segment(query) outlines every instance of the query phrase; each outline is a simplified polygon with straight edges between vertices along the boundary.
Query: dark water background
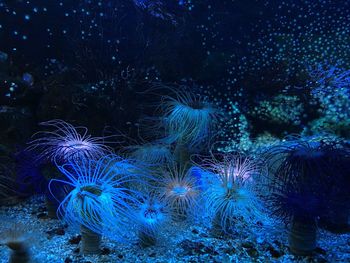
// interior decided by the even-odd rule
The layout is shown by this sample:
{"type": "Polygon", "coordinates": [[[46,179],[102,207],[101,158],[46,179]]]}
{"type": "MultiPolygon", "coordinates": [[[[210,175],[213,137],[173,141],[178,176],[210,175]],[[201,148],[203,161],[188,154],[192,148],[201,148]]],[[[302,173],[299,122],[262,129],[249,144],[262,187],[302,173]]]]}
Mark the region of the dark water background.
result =
{"type": "MultiPolygon", "coordinates": [[[[8,54],[7,63],[3,64],[1,74],[0,105],[14,108],[3,108],[2,115],[7,125],[14,126],[3,138],[18,141],[25,141],[27,137],[21,126],[24,121],[35,130],[35,124],[44,120],[60,118],[88,126],[93,132],[100,131],[105,127],[112,127],[127,134],[136,135],[139,120],[154,113],[154,97],[139,93],[158,85],[185,86],[197,93],[206,95],[227,110],[233,102],[249,122],[249,136],[255,138],[266,131],[280,138],[291,133],[298,133],[320,116],[311,102],[305,66],[328,62],[346,67],[350,64],[349,38],[349,1],[252,1],[214,1],[208,0],[194,1],[135,1],[129,0],[107,1],[46,1],[42,0],[22,1],[2,1],[0,3],[0,50],[8,54]],[[279,124],[266,126],[266,121],[250,112],[263,100],[270,100],[278,94],[297,96],[304,110],[296,124],[281,128],[279,124]],[[34,81],[30,87],[23,82],[23,73],[29,73],[34,81]],[[11,81],[18,85],[11,90],[11,81]],[[14,121],[15,116],[23,121],[14,121]]],[[[225,127],[225,138],[236,140],[231,128],[225,127]]]]}

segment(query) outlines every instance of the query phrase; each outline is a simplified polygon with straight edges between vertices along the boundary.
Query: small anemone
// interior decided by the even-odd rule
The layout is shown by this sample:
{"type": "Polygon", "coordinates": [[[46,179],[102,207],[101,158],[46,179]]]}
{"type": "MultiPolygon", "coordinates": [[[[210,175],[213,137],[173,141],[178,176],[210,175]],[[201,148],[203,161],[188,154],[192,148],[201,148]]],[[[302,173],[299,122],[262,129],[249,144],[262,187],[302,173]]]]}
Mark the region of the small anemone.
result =
{"type": "Polygon", "coordinates": [[[34,139],[29,144],[28,150],[35,150],[39,152],[39,157],[54,162],[60,163],[72,160],[73,159],[78,159],[85,158],[97,160],[103,156],[112,153],[114,149],[104,144],[109,143],[106,139],[109,137],[92,137],[89,135],[86,127],[76,127],[62,120],[52,120],[40,123],[40,125],[48,128],[48,130],[39,132],[33,135],[34,139]]]}
{"type": "Polygon", "coordinates": [[[160,165],[164,164],[169,163],[173,160],[173,156],[171,152],[170,145],[162,143],[146,143],[146,144],[128,147],[128,148],[131,152],[130,156],[135,159],[148,164],[153,165],[160,165]]]}
{"type": "MultiPolygon", "coordinates": [[[[11,249],[10,257],[8,262],[13,263],[27,263],[31,262],[30,245],[35,241],[33,232],[31,230],[27,225],[20,223],[9,223],[5,229],[1,232],[0,245],[4,245],[11,249]]],[[[4,223],[4,220],[1,221],[4,223]]]]}
{"type": "Polygon", "coordinates": [[[205,98],[194,94],[190,92],[183,91],[181,92],[177,92],[175,97],[166,96],[163,103],[164,107],[163,112],[164,121],[167,131],[169,137],[190,148],[197,147],[201,144],[209,141],[215,133],[215,124],[217,123],[220,112],[205,98]]]}
{"type": "Polygon", "coordinates": [[[140,245],[143,247],[147,247],[156,244],[163,227],[164,227],[169,218],[169,212],[167,207],[165,203],[158,197],[152,194],[144,197],[140,203],[139,207],[136,208],[136,218],[138,233],[139,231],[140,245]]]}
{"type": "Polygon", "coordinates": [[[180,167],[175,164],[171,164],[162,170],[162,177],[160,181],[159,189],[162,197],[168,206],[171,211],[172,215],[175,220],[183,220],[195,215],[198,208],[198,203],[200,196],[200,187],[196,179],[186,167],[180,167]]]}

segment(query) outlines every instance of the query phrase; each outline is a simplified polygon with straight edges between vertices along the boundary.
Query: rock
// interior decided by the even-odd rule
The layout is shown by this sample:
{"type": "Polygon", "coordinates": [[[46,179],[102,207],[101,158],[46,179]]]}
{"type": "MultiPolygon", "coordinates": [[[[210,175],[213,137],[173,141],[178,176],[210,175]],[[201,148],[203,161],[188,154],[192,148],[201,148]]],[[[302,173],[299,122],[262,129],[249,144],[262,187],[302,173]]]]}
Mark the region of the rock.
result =
{"type": "Polygon", "coordinates": [[[40,219],[48,219],[48,216],[46,212],[42,212],[42,213],[37,214],[37,218],[40,219]]]}
{"type": "Polygon", "coordinates": [[[101,254],[104,255],[108,255],[112,252],[111,251],[109,248],[102,248],[101,250],[101,254]]]}
{"type": "Polygon", "coordinates": [[[186,256],[187,255],[200,255],[207,254],[214,255],[218,255],[218,251],[217,253],[212,247],[205,246],[203,243],[199,242],[194,242],[187,239],[185,239],[180,243],[180,247],[184,250],[186,256]]]}
{"type": "Polygon", "coordinates": [[[79,244],[81,240],[81,235],[77,235],[72,237],[71,237],[68,242],[71,244],[76,245],[74,244],[79,244]]]}
{"type": "Polygon", "coordinates": [[[267,251],[269,251],[272,257],[277,259],[278,258],[284,255],[284,253],[278,249],[277,250],[274,246],[270,245],[267,247],[267,251]]]}
{"type": "Polygon", "coordinates": [[[249,256],[255,258],[259,256],[259,253],[257,249],[255,248],[254,243],[253,243],[249,241],[246,241],[242,243],[241,246],[245,249],[249,256]]]}
{"type": "Polygon", "coordinates": [[[193,230],[192,228],[192,233],[195,234],[199,234],[199,231],[198,230],[194,228],[193,230]]]}
{"type": "Polygon", "coordinates": [[[316,247],[315,251],[314,252],[318,254],[325,255],[326,255],[326,251],[323,249],[319,247],[316,247]]]}
{"type": "Polygon", "coordinates": [[[61,236],[65,235],[65,230],[61,227],[57,227],[59,228],[55,228],[45,232],[51,236],[54,235],[59,235],[61,236]]]}

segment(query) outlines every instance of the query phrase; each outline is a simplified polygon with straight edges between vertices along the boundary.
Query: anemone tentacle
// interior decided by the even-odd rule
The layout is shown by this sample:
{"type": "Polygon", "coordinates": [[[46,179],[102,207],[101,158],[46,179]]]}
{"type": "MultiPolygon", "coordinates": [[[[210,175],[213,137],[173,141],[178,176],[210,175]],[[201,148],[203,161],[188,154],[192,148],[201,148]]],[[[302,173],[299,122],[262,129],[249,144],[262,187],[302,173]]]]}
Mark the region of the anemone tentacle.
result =
{"type": "Polygon", "coordinates": [[[37,150],[39,153],[39,158],[47,159],[51,161],[60,163],[67,160],[83,158],[95,159],[96,160],[105,155],[112,153],[113,149],[105,143],[112,143],[106,140],[114,136],[100,137],[93,137],[89,135],[86,127],[82,127],[80,126],[76,127],[62,120],[51,120],[39,124],[52,130],[40,131],[33,135],[34,139],[29,144],[28,150],[37,150]]]}

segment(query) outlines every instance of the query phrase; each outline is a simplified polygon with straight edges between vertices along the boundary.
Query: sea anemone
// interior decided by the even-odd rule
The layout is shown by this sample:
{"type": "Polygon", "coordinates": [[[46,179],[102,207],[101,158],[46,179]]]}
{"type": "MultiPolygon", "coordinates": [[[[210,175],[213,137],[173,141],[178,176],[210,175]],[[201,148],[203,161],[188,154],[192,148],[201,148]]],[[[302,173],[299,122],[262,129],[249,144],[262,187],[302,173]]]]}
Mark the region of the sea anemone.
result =
{"type": "Polygon", "coordinates": [[[204,190],[203,197],[206,215],[211,219],[213,234],[220,235],[224,233],[229,234],[235,232],[238,228],[265,223],[266,219],[264,212],[264,208],[257,195],[256,180],[259,170],[258,162],[250,158],[237,155],[228,155],[220,157],[221,161],[214,157],[202,160],[207,170],[198,168],[194,170],[198,175],[204,190]]]}
{"type": "Polygon", "coordinates": [[[350,171],[345,165],[345,152],[337,146],[328,142],[313,140],[299,139],[285,142],[281,145],[273,146],[268,152],[267,164],[272,167],[269,174],[267,202],[272,214],[291,226],[289,239],[291,251],[295,254],[302,255],[311,253],[316,248],[316,219],[334,209],[335,204],[339,204],[344,197],[348,200],[349,196],[348,192],[349,182],[343,179],[350,177],[344,174],[350,171]]]}
{"type": "Polygon", "coordinates": [[[50,160],[54,162],[60,163],[74,159],[79,159],[84,158],[97,160],[103,156],[112,153],[113,149],[109,146],[105,145],[107,137],[92,137],[89,135],[86,127],[76,127],[62,120],[52,120],[40,123],[40,125],[54,130],[40,131],[34,135],[34,139],[29,144],[28,150],[37,150],[39,153],[39,157],[50,160]]]}
{"type": "Polygon", "coordinates": [[[168,209],[166,205],[160,198],[153,194],[148,194],[150,195],[145,196],[140,203],[139,207],[136,208],[135,214],[138,229],[140,246],[143,247],[148,247],[156,244],[159,235],[161,231],[168,219],[168,209]]]}
{"type": "Polygon", "coordinates": [[[160,193],[162,198],[166,203],[169,207],[171,213],[174,220],[179,221],[191,218],[194,214],[195,215],[198,208],[198,203],[200,195],[200,187],[196,179],[187,168],[173,163],[168,165],[162,170],[159,188],[160,193]]]}
{"type": "Polygon", "coordinates": [[[151,142],[153,143],[148,143],[141,145],[131,146],[127,147],[127,150],[131,152],[129,156],[144,163],[146,163],[150,165],[161,165],[172,162],[173,160],[173,156],[171,152],[170,145],[158,142],[151,142]]]}
{"type": "MultiPolygon", "coordinates": [[[[27,263],[31,262],[31,256],[29,247],[33,242],[33,235],[32,231],[27,227],[29,226],[19,223],[14,223],[10,222],[1,233],[0,245],[5,245],[12,250],[10,256],[8,263],[27,263]]],[[[4,219],[2,217],[2,224],[5,224],[4,219]]]]}
{"type": "Polygon", "coordinates": [[[52,183],[61,183],[70,185],[73,189],[64,199],[61,203],[57,211],[58,217],[70,225],[80,227],[81,225],[82,234],[89,237],[84,247],[84,237],[83,240],[83,253],[97,253],[99,241],[98,237],[101,235],[107,236],[115,240],[122,240],[124,231],[130,229],[128,221],[132,219],[132,206],[136,205],[141,194],[137,191],[128,187],[134,182],[138,182],[142,179],[139,174],[133,173],[138,170],[131,167],[134,167],[128,161],[116,156],[106,156],[97,161],[83,159],[79,161],[72,161],[57,168],[67,177],[68,181],[54,179],[50,181],[50,190],[52,183]],[[93,245],[87,244],[92,240],[93,245]]]}
{"type": "Polygon", "coordinates": [[[215,133],[215,125],[217,122],[220,112],[204,97],[196,95],[190,92],[182,91],[176,93],[176,97],[165,96],[162,104],[164,121],[167,131],[168,136],[172,138],[189,149],[201,146],[204,143],[208,143],[215,133]]]}

